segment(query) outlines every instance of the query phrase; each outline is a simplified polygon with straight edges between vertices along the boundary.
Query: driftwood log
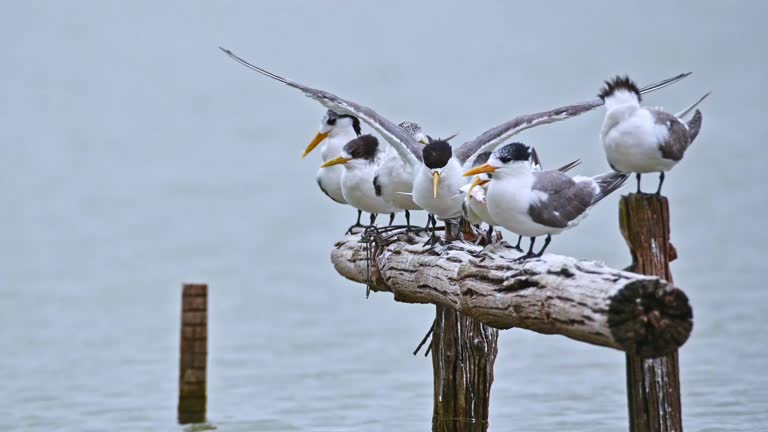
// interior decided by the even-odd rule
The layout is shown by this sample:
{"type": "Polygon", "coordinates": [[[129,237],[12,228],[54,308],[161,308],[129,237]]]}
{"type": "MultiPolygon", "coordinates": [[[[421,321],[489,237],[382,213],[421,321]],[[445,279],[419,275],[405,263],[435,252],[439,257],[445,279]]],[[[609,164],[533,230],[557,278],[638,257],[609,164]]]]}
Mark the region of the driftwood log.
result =
{"type": "Polygon", "coordinates": [[[663,279],[610,268],[600,263],[551,254],[524,261],[514,261],[520,254],[503,241],[483,248],[464,242],[456,242],[427,251],[421,246],[425,238],[403,235],[394,243],[380,247],[369,253],[358,235],[350,235],[335,245],[331,257],[336,270],[347,279],[362,283],[370,282],[371,290],[392,292],[396,301],[408,303],[430,303],[448,307],[497,329],[523,328],[546,334],[558,334],[580,341],[617,349],[642,357],[656,357],[673,352],[686,341],[692,328],[692,313],[687,297],[682,291],[663,279]]]}

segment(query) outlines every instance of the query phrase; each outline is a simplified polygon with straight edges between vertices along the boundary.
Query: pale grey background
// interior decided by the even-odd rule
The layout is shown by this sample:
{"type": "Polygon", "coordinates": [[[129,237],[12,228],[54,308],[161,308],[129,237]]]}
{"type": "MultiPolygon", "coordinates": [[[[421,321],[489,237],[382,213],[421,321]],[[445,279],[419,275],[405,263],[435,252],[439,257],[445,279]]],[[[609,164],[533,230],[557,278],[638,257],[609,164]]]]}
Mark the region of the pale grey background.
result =
{"type": "MultiPolygon", "coordinates": [[[[323,109],[300,94],[236,65],[217,50],[219,44],[279,73],[364,103],[395,120],[412,119],[440,137],[459,131],[463,140],[516,115],[591,98],[604,78],[626,71],[643,84],[692,69],[696,75],[647,99],[675,111],[712,89],[713,95],[704,103],[704,130],[683,163],[670,174],[664,190],[672,202],[672,236],[681,258],[673,266],[676,282],[688,292],[695,311],[695,330],[681,352],[684,418],[687,430],[768,430],[765,328],[765,231],[760,224],[768,207],[765,188],[766,6],[765,2],[552,2],[449,4],[442,2],[106,2],[4,1],[0,3],[0,332],[0,428],[24,430],[174,430],[178,358],[179,285],[184,280],[211,284],[209,418],[221,430],[421,431],[430,427],[432,386],[430,360],[409,355],[432,320],[432,307],[396,304],[383,293],[365,301],[363,289],[338,277],[329,264],[329,249],[353,218],[355,212],[327,201],[313,184],[318,156],[300,160],[301,151],[315,133],[323,109]]],[[[627,427],[623,354],[559,338],[512,329],[502,334],[491,408],[492,430],[621,430],[627,427]]],[[[594,174],[607,169],[597,137],[602,111],[525,133],[518,138],[536,146],[548,167],[581,156],[580,174],[594,174]]],[[[555,239],[550,251],[625,265],[629,259],[617,227],[616,197],[609,198],[576,229],[555,239]]]]}

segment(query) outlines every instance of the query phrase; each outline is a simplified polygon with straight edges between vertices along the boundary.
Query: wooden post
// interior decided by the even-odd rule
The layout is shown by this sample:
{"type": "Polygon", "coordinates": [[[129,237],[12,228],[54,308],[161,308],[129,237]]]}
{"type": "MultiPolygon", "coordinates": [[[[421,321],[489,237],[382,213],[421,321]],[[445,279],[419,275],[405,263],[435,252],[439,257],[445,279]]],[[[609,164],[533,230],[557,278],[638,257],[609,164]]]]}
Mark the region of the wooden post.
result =
{"type": "Polygon", "coordinates": [[[493,380],[493,368],[497,353],[498,331],[472,318],[463,315],[452,308],[437,304],[431,349],[433,362],[434,387],[433,432],[455,432],[464,431],[479,432],[488,430],[488,420],[491,384],[493,380]]]}
{"type": "MultiPolygon", "coordinates": [[[[642,358],[634,353],[627,353],[626,358],[630,432],[682,431],[682,420],[679,375],[678,354],[676,350],[663,356],[654,358],[642,358]]],[[[647,194],[631,194],[620,198],[620,229],[631,251],[633,262],[629,270],[642,274],[659,276],[672,284],[672,277],[668,263],[677,258],[676,252],[670,241],[668,198],[647,194]]],[[[650,325],[647,328],[650,333],[661,332],[669,325],[669,321],[655,311],[662,306],[648,300],[637,305],[637,313],[646,316],[650,325]]]]}
{"type": "Polygon", "coordinates": [[[207,354],[207,297],[208,287],[204,284],[184,284],[182,295],[181,332],[178,415],[178,422],[182,424],[206,422],[206,376],[207,354]]]}

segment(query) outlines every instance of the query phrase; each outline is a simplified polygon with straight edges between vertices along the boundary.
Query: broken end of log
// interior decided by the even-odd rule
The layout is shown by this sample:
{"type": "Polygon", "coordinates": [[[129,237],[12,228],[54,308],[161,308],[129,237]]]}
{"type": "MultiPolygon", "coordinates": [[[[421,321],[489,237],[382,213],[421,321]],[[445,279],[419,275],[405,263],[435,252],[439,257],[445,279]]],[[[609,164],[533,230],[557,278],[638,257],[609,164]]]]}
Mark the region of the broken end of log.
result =
{"type": "Polygon", "coordinates": [[[684,292],[663,280],[655,279],[643,279],[630,282],[614,295],[610,302],[608,322],[613,338],[629,353],[645,357],[658,357],[675,351],[688,339],[693,327],[693,313],[687,297],[684,292]]]}

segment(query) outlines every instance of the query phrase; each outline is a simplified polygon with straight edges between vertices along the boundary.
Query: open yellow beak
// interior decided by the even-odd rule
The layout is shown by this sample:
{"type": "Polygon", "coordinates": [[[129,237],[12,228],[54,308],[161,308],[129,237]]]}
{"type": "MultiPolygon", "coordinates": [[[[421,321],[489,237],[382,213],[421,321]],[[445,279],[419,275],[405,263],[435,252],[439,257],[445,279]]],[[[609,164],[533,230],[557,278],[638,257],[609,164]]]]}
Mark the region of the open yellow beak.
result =
{"type": "Polygon", "coordinates": [[[302,156],[302,160],[304,158],[318,145],[330,134],[328,133],[317,133],[313,140],[310,143],[305,150],[302,156]]]}
{"type": "Polygon", "coordinates": [[[467,195],[469,195],[475,186],[483,186],[489,182],[489,180],[481,179],[478,175],[473,181],[468,191],[467,190],[467,195]]]}
{"type": "Polygon", "coordinates": [[[437,193],[440,179],[440,174],[434,171],[433,176],[433,196],[436,200],[437,197],[437,193]]]}
{"type": "Polygon", "coordinates": [[[338,157],[330,160],[324,163],[320,166],[320,168],[324,168],[340,164],[345,164],[352,159],[350,159],[340,156],[338,157]]]}
{"type": "Polygon", "coordinates": [[[490,164],[485,163],[466,172],[462,175],[467,176],[476,175],[484,173],[490,173],[494,172],[497,168],[494,167],[489,165],[490,164]]]}

